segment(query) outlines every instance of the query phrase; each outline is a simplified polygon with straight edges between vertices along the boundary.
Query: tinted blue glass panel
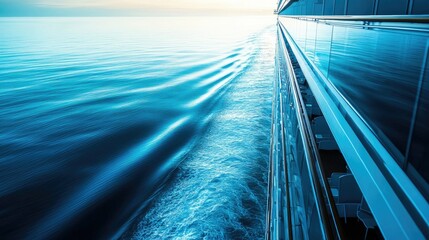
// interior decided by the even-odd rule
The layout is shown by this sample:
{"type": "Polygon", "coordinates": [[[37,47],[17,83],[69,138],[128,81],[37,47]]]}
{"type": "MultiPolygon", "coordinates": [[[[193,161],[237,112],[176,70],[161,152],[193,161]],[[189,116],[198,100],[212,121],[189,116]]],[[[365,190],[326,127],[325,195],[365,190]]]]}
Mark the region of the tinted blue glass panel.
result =
{"type": "Polygon", "coordinates": [[[296,36],[294,37],[296,41],[296,42],[301,48],[301,49],[305,50],[306,37],[307,29],[307,22],[305,21],[296,21],[296,36]]]}
{"type": "Polygon", "coordinates": [[[327,77],[329,64],[330,55],[331,43],[332,32],[333,28],[332,25],[322,24],[318,24],[317,31],[317,36],[315,54],[314,61],[315,63],[324,75],[326,77],[327,77]]]}
{"type": "Polygon", "coordinates": [[[324,5],[324,15],[333,15],[334,13],[334,0],[325,0],[324,5]]]}
{"type": "Polygon", "coordinates": [[[282,19],[282,21],[297,44],[310,60],[314,62],[319,69],[351,104],[375,132],[399,162],[404,160],[416,96],[425,49],[429,33],[375,28],[364,28],[327,24],[323,22],[304,21],[293,19],[282,19]],[[316,31],[316,39],[312,38],[316,31]]]}
{"type": "Polygon", "coordinates": [[[306,36],[305,51],[307,56],[310,60],[314,61],[314,52],[316,44],[317,25],[319,25],[315,22],[308,21],[307,23],[306,36]]]}
{"type": "Polygon", "coordinates": [[[337,15],[344,15],[345,11],[344,12],[345,8],[345,0],[335,0],[334,9],[334,14],[337,15]]]}
{"type": "Polygon", "coordinates": [[[323,0],[316,0],[314,6],[314,10],[313,14],[316,15],[322,15],[323,11],[323,0]]]}
{"type": "Polygon", "coordinates": [[[348,0],[347,9],[347,15],[369,15],[373,14],[374,0],[348,0]]]}
{"type": "Polygon", "coordinates": [[[421,94],[417,110],[416,119],[414,129],[413,136],[410,147],[409,162],[420,175],[426,182],[426,185],[429,181],[429,64],[427,61],[425,65],[425,70],[422,74],[422,85],[421,94]]]}
{"type": "Polygon", "coordinates": [[[427,35],[396,31],[374,30],[341,27],[335,26],[334,31],[329,72],[329,78],[340,91],[352,104],[364,118],[376,131],[380,129],[379,135],[387,145],[393,144],[404,155],[411,122],[412,110],[414,105],[423,57],[422,49],[426,46],[427,35]]]}
{"type": "Polygon", "coordinates": [[[414,0],[413,3],[412,10],[412,14],[429,14],[429,1],[427,0],[414,0]]]}
{"type": "Polygon", "coordinates": [[[377,14],[390,15],[397,15],[406,14],[407,9],[408,5],[408,0],[379,0],[378,3],[377,14]]]}
{"type": "Polygon", "coordinates": [[[306,12],[304,12],[308,15],[313,15],[314,13],[313,14],[314,6],[314,0],[308,0],[305,2],[306,6],[306,12]]]}

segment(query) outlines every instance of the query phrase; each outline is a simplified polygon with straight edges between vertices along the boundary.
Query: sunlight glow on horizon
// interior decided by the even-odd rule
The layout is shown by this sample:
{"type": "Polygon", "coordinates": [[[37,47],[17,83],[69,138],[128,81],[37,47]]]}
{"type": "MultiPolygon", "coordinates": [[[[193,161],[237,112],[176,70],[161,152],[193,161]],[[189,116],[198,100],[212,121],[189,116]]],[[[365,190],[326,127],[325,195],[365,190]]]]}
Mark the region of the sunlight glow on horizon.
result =
{"type": "Polygon", "coordinates": [[[247,10],[265,11],[263,10],[271,11],[275,8],[274,0],[165,0],[161,1],[145,0],[93,0],[89,1],[81,0],[64,0],[60,1],[56,0],[39,0],[36,4],[43,7],[62,8],[85,8],[108,9],[177,9],[206,10],[224,10],[229,11],[234,10],[249,11],[247,10]]]}
{"type": "Polygon", "coordinates": [[[204,15],[223,14],[221,13],[234,14],[272,14],[276,5],[274,0],[162,0],[158,1],[154,0],[0,0],[0,16],[105,16],[144,16],[193,15],[197,14],[204,15]]]}

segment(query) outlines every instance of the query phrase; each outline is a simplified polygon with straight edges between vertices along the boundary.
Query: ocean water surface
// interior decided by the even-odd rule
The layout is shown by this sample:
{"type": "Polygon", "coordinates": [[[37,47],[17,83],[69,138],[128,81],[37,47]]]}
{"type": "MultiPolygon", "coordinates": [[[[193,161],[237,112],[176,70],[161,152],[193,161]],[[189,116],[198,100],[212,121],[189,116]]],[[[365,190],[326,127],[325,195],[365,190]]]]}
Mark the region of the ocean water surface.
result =
{"type": "Polygon", "coordinates": [[[104,239],[108,238],[137,239],[219,239],[240,238],[255,239],[264,237],[266,175],[267,171],[271,106],[271,88],[274,70],[275,17],[160,17],[153,18],[0,18],[0,236],[4,239],[104,239]]]}

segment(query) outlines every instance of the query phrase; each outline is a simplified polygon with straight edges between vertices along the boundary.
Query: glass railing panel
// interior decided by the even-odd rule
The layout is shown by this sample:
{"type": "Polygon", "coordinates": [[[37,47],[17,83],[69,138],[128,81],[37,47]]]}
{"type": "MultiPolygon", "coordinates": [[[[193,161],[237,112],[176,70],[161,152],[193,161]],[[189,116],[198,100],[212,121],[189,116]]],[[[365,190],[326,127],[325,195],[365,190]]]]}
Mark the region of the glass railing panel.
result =
{"type": "MultiPolygon", "coordinates": [[[[303,133],[298,121],[303,116],[298,116],[299,112],[297,102],[296,89],[292,86],[296,81],[295,77],[291,78],[290,73],[291,69],[289,64],[285,64],[286,60],[282,54],[282,62],[278,65],[288,70],[283,72],[285,75],[281,77],[281,85],[283,100],[283,108],[285,123],[285,146],[287,150],[287,163],[289,166],[290,194],[292,213],[292,234],[295,239],[324,239],[325,237],[322,230],[323,226],[320,220],[320,216],[316,208],[316,202],[324,199],[316,199],[313,189],[314,188],[312,179],[316,176],[310,176],[308,162],[313,160],[306,159],[306,156],[303,141],[303,133]]],[[[285,54],[285,48],[280,50],[285,54]]]]}
{"type": "MultiPolygon", "coordinates": [[[[289,135],[289,141],[290,153],[291,155],[289,159],[296,170],[294,179],[291,183],[292,192],[291,203],[292,207],[294,210],[294,230],[293,235],[298,239],[322,239],[325,237],[322,233],[322,224],[319,219],[319,216],[315,208],[316,201],[314,193],[312,191],[312,185],[308,171],[307,160],[304,153],[301,132],[298,127],[296,116],[289,119],[295,122],[290,126],[296,126],[288,129],[289,135]]],[[[294,111],[292,114],[296,114],[294,111]]]]}
{"type": "Polygon", "coordinates": [[[429,5],[427,0],[413,0],[413,4],[411,14],[427,14],[429,10],[429,5]]]}
{"type": "Polygon", "coordinates": [[[346,3],[345,5],[346,0],[335,0],[334,3],[334,15],[344,15],[345,13],[345,9],[346,3]]]}
{"type": "Polygon", "coordinates": [[[300,25],[299,22],[301,21],[294,19],[289,23],[292,25],[293,30],[293,34],[296,38],[301,30],[302,31],[304,30],[300,29],[300,25]]]}
{"type": "Polygon", "coordinates": [[[429,36],[429,32],[417,31],[406,31],[398,29],[382,29],[370,27],[357,27],[363,22],[349,23],[356,25],[352,27],[343,26],[340,22],[327,24],[323,21],[317,24],[317,31],[312,27],[315,22],[295,19],[281,19],[287,29],[296,29],[289,32],[297,44],[306,55],[319,69],[322,74],[329,79],[340,92],[352,105],[379,137],[398,162],[402,162],[404,159],[420,72],[427,40],[429,36]],[[311,48],[313,40],[311,32],[316,32],[315,49],[311,48]],[[306,32],[306,40],[302,39],[304,28],[306,32]]]}
{"type": "Polygon", "coordinates": [[[306,40],[305,47],[305,52],[307,56],[310,60],[314,61],[315,48],[316,44],[317,29],[318,25],[316,22],[308,21],[307,22],[306,40]]]}
{"type": "Polygon", "coordinates": [[[307,26],[307,22],[305,21],[296,21],[295,24],[296,28],[295,37],[297,45],[302,49],[305,49],[306,37],[307,26]]]}
{"type": "Polygon", "coordinates": [[[334,4],[335,0],[325,0],[324,4],[323,15],[333,15],[334,13],[334,4]]]}
{"type": "MultiPolygon", "coordinates": [[[[371,132],[368,136],[377,144],[381,143],[399,163],[423,195],[429,200],[429,152],[427,144],[429,140],[429,64],[427,60],[429,52],[429,33],[427,24],[406,22],[373,22],[362,19],[358,21],[347,21],[319,19],[318,24],[311,19],[281,18],[280,20],[300,50],[317,69],[315,73],[320,72],[327,79],[320,79],[323,87],[331,92],[331,83],[346,100],[340,99],[341,106],[346,107],[348,111],[354,109],[370,127],[357,134],[367,134],[371,129],[378,139],[374,139],[371,132]],[[313,58],[309,56],[308,42],[312,41],[309,32],[313,23],[318,25],[313,58]],[[308,22],[305,26],[307,40],[303,46],[304,41],[296,42],[302,36],[303,22],[308,22]],[[351,109],[346,105],[350,103],[351,109]],[[293,31],[288,28],[298,29],[293,31]]],[[[405,188],[397,190],[397,194],[406,202],[410,201],[404,194],[417,194],[414,189],[409,191],[405,188]]],[[[377,152],[372,152],[375,161],[382,166],[385,154],[384,149],[380,147],[382,155],[376,156],[377,152]]],[[[422,221],[419,213],[414,212],[422,208],[406,207],[417,221],[422,221]]],[[[402,182],[387,179],[394,187],[402,182]]],[[[361,124],[352,113],[352,121],[361,124]]],[[[371,149],[372,143],[365,143],[366,148],[371,149]]],[[[305,199],[306,204],[310,204],[310,199],[307,195],[305,199]]],[[[355,126],[351,126],[354,130],[358,130],[355,126]]],[[[300,174],[305,177],[305,172],[300,174]]]]}
{"type": "Polygon", "coordinates": [[[332,25],[322,24],[318,24],[317,33],[316,46],[315,53],[314,62],[319,69],[320,69],[322,73],[326,78],[328,75],[328,70],[330,58],[331,47],[332,33],[333,29],[332,25]]]}
{"type": "MultiPolygon", "coordinates": [[[[429,150],[428,146],[429,142],[429,62],[426,55],[426,61],[424,65],[424,69],[421,73],[421,82],[420,97],[418,102],[418,106],[416,110],[416,115],[413,134],[410,144],[407,172],[413,180],[417,182],[420,188],[425,194],[427,199],[429,199],[429,150]]],[[[425,54],[429,54],[428,49],[425,54]]]]}
{"type": "Polygon", "coordinates": [[[343,95],[371,126],[375,131],[380,130],[379,137],[388,136],[383,139],[387,147],[391,141],[403,156],[405,154],[407,142],[419,79],[424,54],[422,50],[425,49],[428,35],[423,33],[373,29],[366,29],[349,27],[335,26],[334,28],[328,78],[343,95]]]}
{"type": "Polygon", "coordinates": [[[384,15],[382,14],[398,15],[402,15],[407,14],[407,10],[409,1],[407,0],[395,0],[394,4],[392,4],[392,0],[379,0],[377,10],[377,14],[384,15]]]}
{"type": "Polygon", "coordinates": [[[346,14],[349,15],[370,15],[374,13],[375,0],[348,0],[347,3],[347,10],[346,14]]]}

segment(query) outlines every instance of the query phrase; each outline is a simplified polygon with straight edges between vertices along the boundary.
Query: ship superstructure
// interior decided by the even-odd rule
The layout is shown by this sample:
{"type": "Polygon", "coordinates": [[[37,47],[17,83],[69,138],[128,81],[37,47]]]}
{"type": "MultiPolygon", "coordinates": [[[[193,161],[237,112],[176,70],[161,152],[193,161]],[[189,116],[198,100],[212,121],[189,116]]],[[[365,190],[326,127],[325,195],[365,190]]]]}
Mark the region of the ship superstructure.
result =
{"type": "Polygon", "coordinates": [[[275,11],[278,15],[276,66],[276,75],[274,90],[269,188],[266,239],[367,239],[429,239],[429,14],[429,1],[422,0],[280,0],[275,11]]]}

